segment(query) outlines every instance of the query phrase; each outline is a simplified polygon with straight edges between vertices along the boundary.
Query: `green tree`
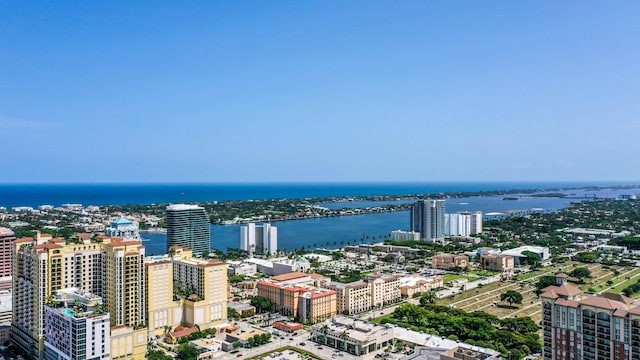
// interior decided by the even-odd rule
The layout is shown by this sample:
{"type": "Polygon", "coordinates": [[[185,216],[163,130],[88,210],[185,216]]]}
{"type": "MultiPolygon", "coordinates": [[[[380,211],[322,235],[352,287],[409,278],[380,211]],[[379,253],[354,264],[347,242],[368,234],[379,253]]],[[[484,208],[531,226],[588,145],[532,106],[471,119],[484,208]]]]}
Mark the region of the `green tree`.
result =
{"type": "Polygon", "coordinates": [[[197,349],[186,342],[185,344],[180,345],[178,348],[177,354],[177,359],[184,360],[196,360],[199,353],[197,349]]]}
{"type": "Polygon", "coordinates": [[[536,294],[540,294],[541,290],[549,286],[557,284],[556,283],[556,277],[554,276],[547,275],[540,277],[537,283],[536,284],[536,294]]]}
{"type": "Polygon", "coordinates": [[[274,304],[268,299],[264,297],[260,296],[256,296],[251,299],[251,306],[252,304],[256,308],[258,313],[261,313],[270,310],[274,304]]]}
{"type": "Polygon", "coordinates": [[[434,304],[436,300],[436,297],[434,293],[430,291],[429,292],[423,293],[420,297],[419,299],[420,305],[424,306],[430,304],[434,304]]]}
{"type": "Polygon", "coordinates": [[[174,359],[170,356],[166,355],[163,351],[159,350],[149,350],[146,355],[146,359],[153,360],[171,360],[174,359]]]}
{"type": "Polygon", "coordinates": [[[517,291],[513,290],[509,290],[501,294],[501,301],[508,301],[510,307],[513,303],[517,304],[521,304],[523,299],[523,297],[521,293],[517,291]]]}
{"type": "Polygon", "coordinates": [[[584,267],[578,267],[573,270],[570,274],[570,276],[577,278],[580,283],[584,283],[584,279],[587,278],[591,278],[592,275],[590,270],[588,268],[584,267]]]}

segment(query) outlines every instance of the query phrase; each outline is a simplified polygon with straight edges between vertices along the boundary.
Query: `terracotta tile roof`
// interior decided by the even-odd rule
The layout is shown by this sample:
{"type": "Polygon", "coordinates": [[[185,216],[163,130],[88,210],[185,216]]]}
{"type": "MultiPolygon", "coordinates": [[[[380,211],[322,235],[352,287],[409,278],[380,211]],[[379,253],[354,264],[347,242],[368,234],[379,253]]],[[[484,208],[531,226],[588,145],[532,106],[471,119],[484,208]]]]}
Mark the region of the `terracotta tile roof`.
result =
{"type": "Polygon", "coordinates": [[[634,300],[628,297],[621,294],[608,293],[604,293],[599,296],[612,300],[621,302],[629,306],[633,304],[634,300]]]}
{"type": "Polygon", "coordinates": [[[575,300],[571,300],[559,298],[555,302],[555,304],[565,306],[572,307],[576,308],[580,306],[580,302],[575,300]]]}
{"type": "Polygon", "coordinates": [[[310,275],[305,273],[299,272],[293,272],[289,273],[275,276],[272,276],[271,279],[277,281],[285,281],[299,278],[308,276],[310,275]]]}
{"type": "Polygon", "coordinates": [[[623,309],[617,309],[614,313],[613,315],[615,316],[622,317],[626,317],[628,313],[629,312],[623,309]]]}
{"type": "Polygon", "coordinates": [[[307,274],[313,279],[324,278],[324,275],[322,275],[317,273],[313,273],[311,274],[307,274]]]}
{"type": "Polygon", "coordinates": [[[58,249],[62,248],[62,246],[54,244],[55,243],[44,243],[46,244],[42,244],[34,246],[35,249],[58,249]]]}
{"type": "Polygon", "coordinates": [[[24,243],[33,242],[35,241],[34,238],[30,237],[23,237],[25,238],[21,238],[14,241],[14,243],[24,243]]]}
{"type": "Polygon", "coordinates": [[[604,297],[600,296],[591,296],[584,299],[580,302],[584,305],[597,307],[600,308],[612,310],[623,309],[627,309],[627,305],[618,301],[608,299],[604,297]]]}
{"type": "Polygon", "coordinates": [[[563,273],[560,273],[558,274],[554,277],[559,278],[565,278],[565,279],[569,278],[569,276],[563,273]]]}
{"type": "Polygon", "coordinates": [[[552,285],[547,287],[542,290],[544,297],[549,297],[553,298],[558,297],[571,297],[582,294],[583,291],[576,287],[568,284],[564,284],[559,286],[557,285],[552,285]],[[555,294],[551,296],[547,295],[548,293],[555,294]]]}
{"type": "Polygon", "coordinates": [[[177,339],[181,337],[186,336],[198,331],[197,328],[193,327],[189,328],[185,328],[172,332],[170,332],[170,334],[173,338],[177,339]]]}
{"type": "Polygon", "coordinates": [[[67,241],[63,238],[59,238],[58,237],[51,239],[50,242],[57,243],[64,243],[67,241]]]}

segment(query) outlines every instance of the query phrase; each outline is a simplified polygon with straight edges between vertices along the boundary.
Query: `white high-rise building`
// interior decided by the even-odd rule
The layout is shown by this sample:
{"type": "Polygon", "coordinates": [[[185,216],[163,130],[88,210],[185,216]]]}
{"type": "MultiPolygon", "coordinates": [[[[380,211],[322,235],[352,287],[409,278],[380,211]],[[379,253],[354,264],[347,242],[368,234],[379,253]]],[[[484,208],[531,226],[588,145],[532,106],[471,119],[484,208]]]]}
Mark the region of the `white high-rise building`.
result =
{"type": "Polygon", "coordinates": [[[44,307],[45,341],[45,358],[58,360],[75,359],[110,359],[110,315],[102,305],[102,299],[95,295],[71,288],[60,291],[57,297],[44,307]]]}
{"type": "Polygon", "coordinates": [[[477,234],[482,232],[482,212],[477,211],[475,212],[460,212],[452,214],[445,214],[445,234],[449,236],[469,236],[473,234],[477,234]]]}
{"type": "Polygon", "coordinates": [[[411,209],[410,224],[410,229],[411,231],[420,233],[420,238],[429,241],[435,242],[444,240],[445,232],[445,200],[420,200],[415,203],[411,209]]]}
{"type": "Polygon", "coordinates": [[[249,224],[241,226],[240,233],[240,249],[247,251],[251,254],[270,255],[274,255],[277,251],[277,227],[267,224],[261,224],[249,223],[249,224]]]}

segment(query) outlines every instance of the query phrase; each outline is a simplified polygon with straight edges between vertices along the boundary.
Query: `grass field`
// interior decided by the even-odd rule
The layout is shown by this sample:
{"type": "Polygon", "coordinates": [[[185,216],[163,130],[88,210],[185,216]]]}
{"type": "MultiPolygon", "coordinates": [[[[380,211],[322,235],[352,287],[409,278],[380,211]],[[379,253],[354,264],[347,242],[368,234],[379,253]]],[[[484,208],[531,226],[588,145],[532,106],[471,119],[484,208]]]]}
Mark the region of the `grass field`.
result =
{"type": "MultiPolygon", "coordinates": [[[[585,291],[592,289],[598,292],[610,292],[619,293],[626,287],[640,280],[640,268],[626,268],[614,266],[606,268],[599,264],[588,264],[567,262],[551,266],[529,273],[519,275],[510,280],[502,281],[486,285],[481,288],[472,289],[456,295],[437,300],[437,304],[441,305],[450,306],[468,311],[483,311],[501,318],[528,316],[537,322],[541,320],[540,298],[535,294],[535,284],[541,276],[554,275],[560,272],[569,273],[576,267],[587,267],[591,272],[593,276],[582,283],[573,283],[585,291]],[[500,295],[508,290],[515,290],[523,295],[523,302],[512,308],[507,307],[500,300],[500,295]],[[615,275],[614,269],[620,273],[615,275]]],[[[578,279],[569,279],[576,282],[578,279]]]]}
{"type": "Polygon", "coordinates": [[[443,281],[445,284],[451,281],[458,279],[467,279],[468,281],[472,281],[477,280],[477,278],[463,275],[453,274],[447,274],[443,276],[443,281]]]}

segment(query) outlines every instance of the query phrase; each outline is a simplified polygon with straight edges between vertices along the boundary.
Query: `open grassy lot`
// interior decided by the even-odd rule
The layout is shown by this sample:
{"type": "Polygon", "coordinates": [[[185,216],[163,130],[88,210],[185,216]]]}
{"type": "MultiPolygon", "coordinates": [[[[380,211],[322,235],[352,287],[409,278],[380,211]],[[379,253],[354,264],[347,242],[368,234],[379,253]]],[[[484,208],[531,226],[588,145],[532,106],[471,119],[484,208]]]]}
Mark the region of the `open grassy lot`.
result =
{"type": "Polygon", "coordinates": [[[591,271],[592,277],[579,284],[577,279],[569,279],[586,292],[590,289],[600,292],[606,291],[619,293],[626,287],[640,280],[640,268],[604,267],[599,264],[586,264],[574,262],[566,262],[551,266],[529,273],[520,275],[510,280],[502,281],[486,285],[480,288],[472,289],[459,294],[438,300],[437,304],[450,306],[468,311],[483,311],[501,318],[528,316],[537,322],[541,320],[540,300],[535,291],[535,284],[541,276],[554,275],[560,272],[569,273],[576,267],[586,267],[591,271]],[[511,307],[500,301],[500,295],[508,290],[515,290],[523,295],[523,303],[511,307]]]}
{"type": "Polygon", "coordinates": [[[472,281],[477,280],[477,278],[469,276],[462,275],[456,274],[447,274],[443,276],[443,281],[445,284],[453,280],[460,279],[467,279],[468,281],[472,281]]]}

